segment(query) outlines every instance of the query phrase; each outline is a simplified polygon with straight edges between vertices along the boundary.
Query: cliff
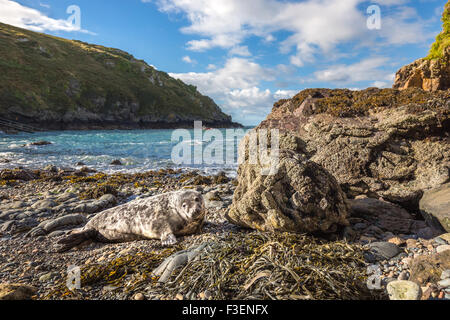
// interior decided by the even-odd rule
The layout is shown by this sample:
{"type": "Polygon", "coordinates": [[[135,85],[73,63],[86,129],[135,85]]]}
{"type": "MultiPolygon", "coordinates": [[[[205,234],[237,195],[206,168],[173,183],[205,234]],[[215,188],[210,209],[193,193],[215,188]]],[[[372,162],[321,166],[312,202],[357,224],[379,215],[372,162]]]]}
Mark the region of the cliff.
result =
{"type": "Polygon", "coordinates": [[[95,129],[134,128],[168,128],[192,125],[193,120],[202,120],[207,126],[222,127],[239,126],[231,121],[231,117],[223,113],[212,99],[199,93],[196,88],[171,77],[167,73],[159,71],[146,63],[121,50],[65,39],[21,29],[0,23],[0,113],[0,117],[46,129],[95,129]]]}
{"type": "Polygon", "coordinates": [[[420,59],[408,65],[403,67],[397,72],[395,82],[393,88],[401,90],[412,87],[421,88],[427,91],[445,90],[450,88],[450,0],[445,6],[442,20],[443,22],[443,30],[437,37],[435,42],[432,46],[429,54],[426,58],[420,59]]]}

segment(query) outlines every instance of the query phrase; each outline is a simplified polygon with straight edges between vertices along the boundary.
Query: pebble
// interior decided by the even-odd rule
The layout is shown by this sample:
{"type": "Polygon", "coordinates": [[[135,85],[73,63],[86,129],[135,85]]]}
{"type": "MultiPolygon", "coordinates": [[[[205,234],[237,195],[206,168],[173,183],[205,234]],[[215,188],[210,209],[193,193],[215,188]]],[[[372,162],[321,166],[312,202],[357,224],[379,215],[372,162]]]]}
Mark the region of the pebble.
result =
{"type": "Polygon", "coordinates": [[[447,279],[450,278],[450,269],[446,269],[448,270],[444,270],[441,275],[441,280],[447,279]]]}
{"type": "Polygon", "coordinates": [[[387,286],[387,290],[390,300],[419,300],[423,294],[419,285],[411,281],[398,280],[396,281],[389,282],[387,286]]]}
{"type": "Polygon", "coordinates": [[[436,250],[437,253],[440,253],[450,250],[450,245],[441,245],[437,247],[436,250]]]}
{"type": "Polygon", "coordinates": [[[140,293],[138,293],[134,296],[134,300],[141,301],[145,300],[145,298],[144,294],[140,293]]]}
{"type": "Polygon", "coordinates": [[[177,300],[184,300],[184,296],[181,294],[177,294],[175,298],[177,300]]]}
{"type": "Polygon", "coordinates": [[[450,278],[449,278],[442,280],[438,282],[438,285],[442,288],[446,288],[450,287],[450,278]]]}
{"type": "Polygon", "coordinates": [[[409,280],[410,274],[409,276],[409,272],[405,271],[403,271],[399,274],[398,279],[399,280],[409,280]]]}

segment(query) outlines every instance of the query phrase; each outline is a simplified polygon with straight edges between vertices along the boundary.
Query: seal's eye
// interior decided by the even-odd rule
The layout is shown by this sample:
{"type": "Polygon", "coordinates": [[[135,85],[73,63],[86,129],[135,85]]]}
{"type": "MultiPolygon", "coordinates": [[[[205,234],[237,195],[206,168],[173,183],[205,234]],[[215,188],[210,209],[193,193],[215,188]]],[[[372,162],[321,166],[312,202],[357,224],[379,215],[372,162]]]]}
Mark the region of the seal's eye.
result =
{"type": "Polygon", "coordinates": [[[195,198],[195,202],[200,202],[200,198],[196,197],[198,198],[195,198]]]}
{"type": "Polygon", "coordinates": [[[186,208],[187,206],[187,204],[185,202],[182,206],[184,207],[182,208],[186,208]]]}

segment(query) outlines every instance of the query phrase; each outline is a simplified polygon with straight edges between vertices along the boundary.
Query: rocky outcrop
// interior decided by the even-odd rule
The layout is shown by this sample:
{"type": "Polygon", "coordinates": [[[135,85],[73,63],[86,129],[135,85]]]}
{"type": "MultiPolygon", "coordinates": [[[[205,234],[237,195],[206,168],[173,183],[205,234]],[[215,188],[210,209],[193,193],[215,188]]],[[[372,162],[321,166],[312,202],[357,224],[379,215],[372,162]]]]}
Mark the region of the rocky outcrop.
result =
{"type": "Polygon", "coordinates": [[[371,89],[360,91],[320,89],[304,90],[292,99],[277,103],[268,118],[260,124],[258,128],[275,128],[293,135],[299,140],[298,144],[308,159],[322,166],[334,175],[350,198],[363,194],[373,198],[383,198],[408,208],[418,210],[418,203],[425,190],[437,187],[449,181],[450,157],[450,141],[448,135],[450,127],[450,91],[428,93],[418,89],[410,89],[402,91],[390,89],[371,89]]]}
{"type": "Polygon", "coordinates": [[[428,91],[446,90],[450,88],[450,0],[444,8],[443,19],[444,26],[441,34],[439,34],[431,49],[429,56],[423,59],[418,60],[409,65],[403,67],[397,72],[393,88],[402,90],[413,87],[422,89],[428,91]]]}
{"type": "Polygon", "coordinates": [[[286,141],[290,136],[281,137],[281,148],[279,152],[279,160],[276,167],[272,172],[266,172],[267,166],[258,159],[257,164],[252,164],[249,155],[249,136],[242,142],[246,151],[245,161],[238,169],[238,186],[235,192],[233,202],[227,216],[229,221],[238,225],[263,231],[285,231],[303,233],[332,233],[337,231],[339,226],[347,226],[348,207],[345,196],[335,178],[319,165],[309,160],[300,153],[284,148],[292,144],[286,141]]]}
{"type": "Polygon", "coordinates": [[[450,182],[438,188],[430,190],[425,193],[423,197],[420,201],[420,210],[429,225],[433,225],[437,228],[444,228],[448,232],[450,232],[450,182]]]}
{"type": "Polygon", "coordinates": [[[450,47],[447,47],[442,58],[432,59],[420,59],[408,65],[403,67],[397,72],[393,88],[401,90],[409,88],[420,88],[426,91],[446,90],[450,88],[450,47]]]}

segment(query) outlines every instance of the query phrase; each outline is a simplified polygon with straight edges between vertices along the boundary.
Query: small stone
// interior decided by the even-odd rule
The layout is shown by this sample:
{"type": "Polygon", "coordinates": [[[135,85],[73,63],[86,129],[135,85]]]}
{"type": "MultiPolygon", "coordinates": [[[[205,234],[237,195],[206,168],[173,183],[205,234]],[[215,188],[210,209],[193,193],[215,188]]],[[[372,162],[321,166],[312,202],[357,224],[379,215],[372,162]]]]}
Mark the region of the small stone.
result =
{"type": "Polygon", "coordinates": [[[416,248],[417,246],[417,241],[413,239],[408,239],[407,241],[406,239],[406,244],[408,249],[412,248],[416,248]]]}
{"type": "Polygon", "coordinates": [[[389,243],[392,243],[398,246],[400,246],[406,243],[405,242],[403,239],[402,239],[398,237],[393,237],[388,240],[389,243]]]}
{"type": "Polygon", "coordinates": [[[419,300],[422,295],[421,287],[417,284],[413,282],[409,281],[402,280],[393,281],[388,283],[387,287],[387,291],[389,295],[390,300],[419,300]]]}
{"type": "Polygon", "coordinates": [[[134,297],[134,300],[141,301],[145,300],[145,296],[141,293],[137,293],[134,297]]]}
{"type": "Polygon", "coordinates": [[[450,250],[450,245],[441,245],[436,248],[436,252],[439,253],[446,252],[444,251],[450,250]]]}
{"type": "Polygon", "coordinates": [[[47,282],[55,275],[51,272],[45,274],[41,276],[40,275],[39,281],[42,282],[47,282]]]}
{"type": "Polygon", "coordinates": [[[443,288],[447,288],[450,287],[450,278],[449,278],[442,280],[438,282],[439,287],[443,288]]]}
{"type": "Polygon", "coordinates": [[[447,279],[450,278],[450,269],[446,269],[448,270],[444,270],[441,275],[441,280],[447,279]]]}
{"type": "Polygon", "coordinates": [[[175,300],[184,300],[184,296],[181,294],[177,294],[175,298],[175,300]]]}
{"type": "Polygon", "coordinates": [[[123,164],[120,160],[116,159],[117,160],[113,160],[110,164],[110,165],[119,166],[123,166],[123,164]]]}
{"type": "Polygon", "coordinates": [[[407,271],[403,271],[399,274],[398,279],[399,280],[409,280],[409,273],[407,271]]]}

